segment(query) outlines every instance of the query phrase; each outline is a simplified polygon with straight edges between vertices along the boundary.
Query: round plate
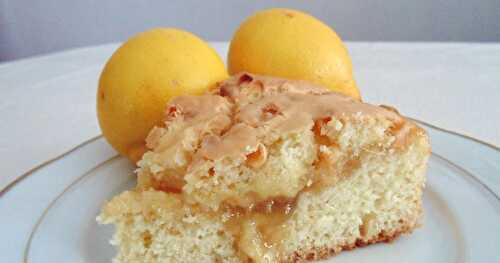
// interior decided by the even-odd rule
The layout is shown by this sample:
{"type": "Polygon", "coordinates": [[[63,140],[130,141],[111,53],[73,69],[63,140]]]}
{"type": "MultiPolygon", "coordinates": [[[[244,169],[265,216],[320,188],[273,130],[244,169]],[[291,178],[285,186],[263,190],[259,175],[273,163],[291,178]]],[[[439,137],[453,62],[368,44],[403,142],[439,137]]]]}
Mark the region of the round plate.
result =
{"type": "MultiPolygon", "coordinates": [[[[135,182],[132,165],[112,151],[102,138],[95,138],[59,159],[35,171],[14,186],[3,192],[0,204],[0,219],[0,230],[4,235],[0,246],[2,262],[25,262],[36,263],[59,262],[110,262],[115,252],[109,243],[113,230],[112,226],[98,226],[95,219],[103,203],[121,191],[132,188],[135,182]]],[[[433,153],[429,161],[427,186],[424,192],[424,208],[425,214],[423,226],[410,235],[405,235],[390,244],[379,244],[339,254],[330,262],[402,262],[453,262],[500,262],[498,247],[500,240],[500,200],[498,196],[500,188],[500,155],[498,149],[424,125],[431,137],[433,153]]]]}

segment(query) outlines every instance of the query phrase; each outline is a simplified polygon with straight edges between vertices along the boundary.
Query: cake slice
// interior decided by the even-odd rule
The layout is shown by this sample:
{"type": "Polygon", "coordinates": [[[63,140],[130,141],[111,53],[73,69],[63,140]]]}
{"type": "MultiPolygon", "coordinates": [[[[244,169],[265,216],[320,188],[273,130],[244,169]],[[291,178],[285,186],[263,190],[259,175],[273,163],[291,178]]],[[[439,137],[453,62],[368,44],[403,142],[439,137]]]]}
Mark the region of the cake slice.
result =
{"type": "Polygon", "coordinates": [[[164,127],[154,127],[146,140],[149,150],[139,163],[137,187],[114,198],[105,205],[98,222],[117,226],[112,243],[119,247],[114,263],[147,262],[292,262],[323,259],[340,252],[373,243],[391,240],[416,228],[422,215],[422,192],[425,182],[426,163],[430,153],[429,141],[424,131],[389,107],[369,105],[305,82],[266,77],[242,73],[220,84],[217,88],[202,96],[183,96],[175,98],[168,104],[164,127]]]}

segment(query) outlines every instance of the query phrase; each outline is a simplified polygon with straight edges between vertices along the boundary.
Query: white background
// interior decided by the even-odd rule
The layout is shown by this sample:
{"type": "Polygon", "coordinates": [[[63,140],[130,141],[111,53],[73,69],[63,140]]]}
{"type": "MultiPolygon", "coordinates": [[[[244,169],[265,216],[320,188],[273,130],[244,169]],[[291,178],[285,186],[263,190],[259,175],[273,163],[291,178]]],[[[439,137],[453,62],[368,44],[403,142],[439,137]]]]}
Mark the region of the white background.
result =
{"type": "Polygon", "coordinates": [[[134,34],[152,27],[162,26],[179,27],[192,32],[207,40],[218,41],[227,41],[243,19],[257,10],[273,7],[287,7],[305,10],[324,21],[335,29],[343,39],[361,41],[438,41],[469,42],[500,41],[500,0],[481,0],[477,1],[457,0],[420,0],[416,1],[394,0],[275,0],[258,1],[238,0],[151,0],[145,1],[131,0],[0,0],[0,61],[75,47],[122,41],[134,34]]]}

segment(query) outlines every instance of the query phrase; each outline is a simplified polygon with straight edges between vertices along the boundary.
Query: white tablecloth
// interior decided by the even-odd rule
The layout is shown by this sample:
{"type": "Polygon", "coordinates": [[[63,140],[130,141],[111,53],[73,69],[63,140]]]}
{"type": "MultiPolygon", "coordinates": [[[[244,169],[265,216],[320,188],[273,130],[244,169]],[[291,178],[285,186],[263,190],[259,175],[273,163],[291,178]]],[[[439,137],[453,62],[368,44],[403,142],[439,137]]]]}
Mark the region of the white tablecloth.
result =
{"type": "MultiPolygon", "coordinates": [[[[500,146],[500,44],[412,43],[347,43],[353,61],[355,76],[365,102],[394,105],[402,114],[500,146]]],[[[0,64],[0,184],[0,190],[16,178],[32,168],[67,151],[82,142],[100,134],[95,112],[95,96],[98,77],[103,66],[118,44],[106,45],[79,49],[7,63],[0,64]]],[[[226,57],[227,43],[212,43],[222,57],[226,57]]]]}

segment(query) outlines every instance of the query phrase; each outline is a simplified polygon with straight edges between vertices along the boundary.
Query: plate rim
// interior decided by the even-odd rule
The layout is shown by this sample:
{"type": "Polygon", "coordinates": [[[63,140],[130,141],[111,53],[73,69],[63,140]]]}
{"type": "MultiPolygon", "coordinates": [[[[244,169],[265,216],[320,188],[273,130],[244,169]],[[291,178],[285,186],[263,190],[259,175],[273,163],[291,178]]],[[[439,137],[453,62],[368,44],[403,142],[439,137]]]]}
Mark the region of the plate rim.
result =
{"type": "MultiPolygon", "coordinates": [[[[52,207],[74,186],[98,169],[113,161],[115,161],[122,156],[118,154],[116,154],[100,162],[80,175],[69,184],[56,196],[52,199],[40,214],[37,219],[35,224],[32,227],[29,233],[29,236],[24,248],[23,253],[23,263],[29,263],[29,255],[33,239],[43,221],[52,207]]],[[[490,187],[471,172],[452,161],[441,155],[431,151],[431,156],[441,161],[464,174],[469,179],[470,179],[476,184],[484,191],[494,198],[496,207],[500,209],[500,195],[493,191],[490,187]]],[[[103,136],[99,136],[99,138],[103,136]]]]}
{"type": "Polygon", "coordinates": [[[35,166],[15,179],[4,187],[4,188],[0,190],[0,198],[2,197],[19,183],[31,175],[40,170],[51,164],[60,160],[65,157],[82,148],[102,138],[104,136],[101,134],[91,138],[73,147],[67,151],[61,154],[47,160],[35,166]]]}
{"type": "MultiPolygon", "coordinates": [[[[53,198],[40,214],[37,219],[30,231],[29,237],[27,241],[23,250],[23,256],[22,254],[23,263],[29,263],[29,255],[33,239],[37,231],[52,207],[69,191],[76,185],[85,179],[95,171],[99,169],[107,164],[117,160],[122,156],[118,154],[116,154],[100,162],[80,175],[64,188],[58,195],[53,198]]],[[[495,199],[495,205],[500,213],[500,196],[496,193],[473,174],[469,172],[465,169],[444,157],[431,151],[431,157],[435,157],[437,160],[441,161],[450,166],[454,169],[458,170],[474,182],[478,186],[482,188],[481,190],[484,191],[495,199]]]]}
{"type": "MultiPolygon", "coordinates": [[[[69,190],[76,184],[85,178],[89,174],[108,163],[120,157],[118,153],[96,164],[65,186],[63,190],[59,193],[49,202],[39,215],[35,223],[31,228],[28,239],[24,246],[22,260],[27,263],[29,259],[29,253],[33,239],[40,225],[54,204],[69,190]]],[[[63,153],[36,166],[14,180],[1,190],[0,191],[0,200],[4,195],[17,186],[19,182],[23,181],[31,175],[44,168],[64,158],[80,149],[104,138],[102,134],[91,138],[83,142],[63,153]]],[[[496,202],[500,203],[500,193],[497,194],[492,188],[479,177],[465,168],[453,161],[433,151],[430,154],[461,172],[491,195],[496,202]]],[[[480,146],[484,146],[496,152],[500,152],[500,148],[496,147],[496,146],[466,135],[447,130],[422,121],[407,117],[408,119],[417,123],[425,127],[431,128],[449,135],[456,136],[473,142],[480,146]]]]}
{"type": "Polygon", "coordinates": [[[26,243],[23,250],[23,254],[22,258],[24,263],[27,263],[29,258],[29,253],[34,235],[35,235],[40,225],[50,210],[64,194],[68,192],[72,187],[80,182],[95,171],[109,163],[121,157],[119,154],[115,154],[114,156],[110,157],[105,160],[100,162],[79,176],[69,184],[56,196],[52,199],[40,214],[31,229],[26,243]]]}

